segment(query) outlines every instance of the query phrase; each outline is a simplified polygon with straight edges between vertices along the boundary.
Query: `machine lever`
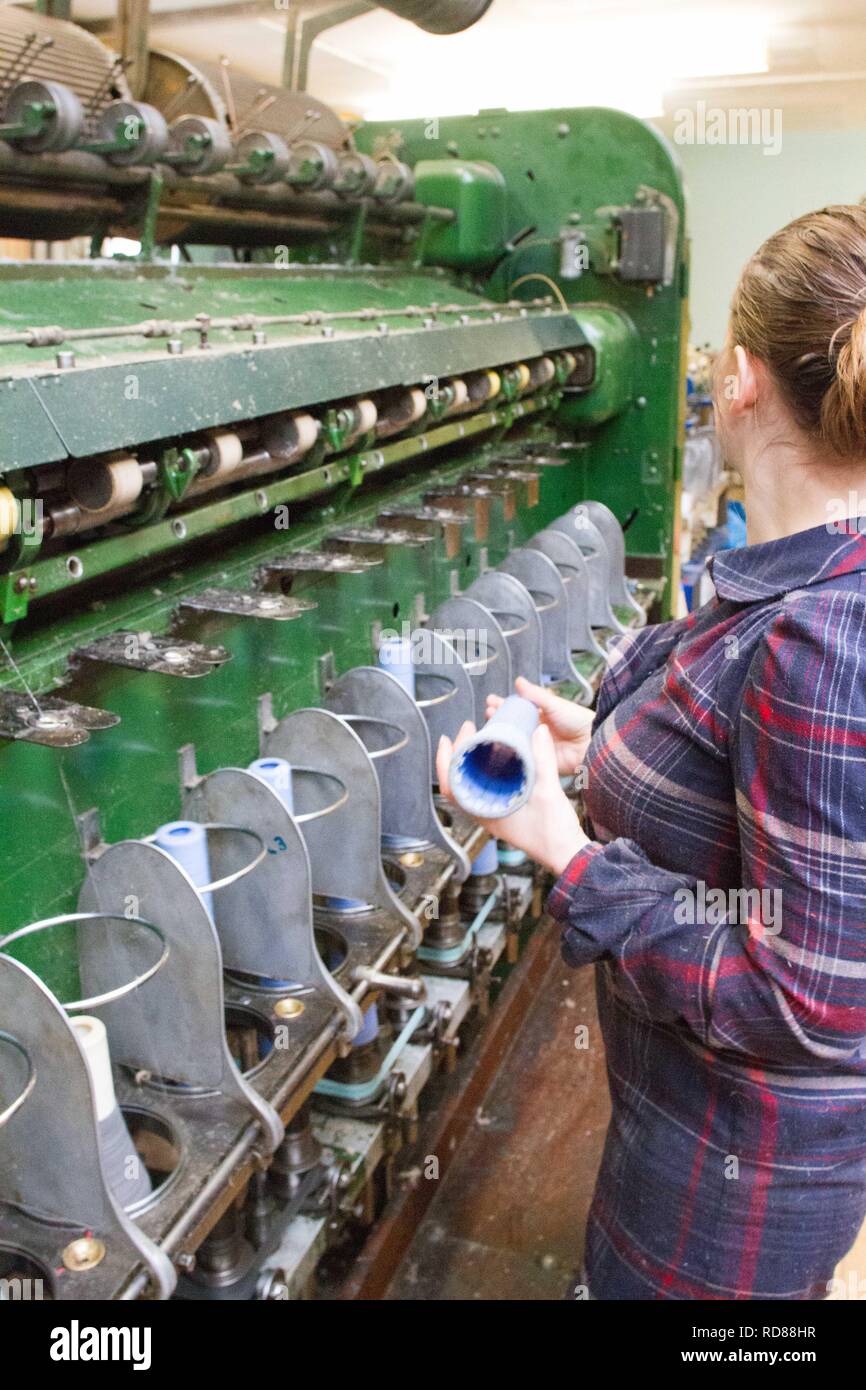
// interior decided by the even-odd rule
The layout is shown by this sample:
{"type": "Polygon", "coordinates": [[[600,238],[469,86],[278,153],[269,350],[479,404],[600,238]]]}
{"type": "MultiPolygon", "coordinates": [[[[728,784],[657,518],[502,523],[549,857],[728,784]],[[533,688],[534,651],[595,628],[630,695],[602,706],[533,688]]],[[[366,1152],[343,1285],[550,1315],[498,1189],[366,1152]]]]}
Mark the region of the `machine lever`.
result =
{"type": "Polygon", "coordinates": [[[358,967],[353,974],[353,980],[357,983],[363,982],[390,995],[420,1001],[426,997],[426,987],[422,978],[390,975],[368,967],[358,967]]]}

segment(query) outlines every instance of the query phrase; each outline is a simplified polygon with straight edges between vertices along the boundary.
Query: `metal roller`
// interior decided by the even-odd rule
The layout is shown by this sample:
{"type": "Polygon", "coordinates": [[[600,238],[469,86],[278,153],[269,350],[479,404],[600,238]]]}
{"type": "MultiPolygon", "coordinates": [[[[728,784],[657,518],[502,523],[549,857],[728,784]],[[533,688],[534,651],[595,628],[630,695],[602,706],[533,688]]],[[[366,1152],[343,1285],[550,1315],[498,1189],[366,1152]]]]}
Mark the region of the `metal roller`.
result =
{"type": "Polygon", "coordinates": [[[242,183],[253,185],[274,183],[283,179],[290,168],[290,154],[285,142],[273,132],[264,130],[254,130],[244,134],[235,144],[235,156],[238,162],[249,167],[238,171],[238,177],[242,183]]]}
{"type": "Polygon", "coordinates": [[[186,115],[173,122],[170,128],[170,144],[166,160],[188,174],[205,175],[220,169],[229,161],[232,151],[230,136],[225,126],[215,119],[199,116],[186,115]]]}
{"type": "Polygon", "coordinates": [[[377,177],[372,195],[379,201],[388,203],[404,201],[412,196],[414,189],[414,175],[412,169],[406,164],[396,160],[382,160],[379,165],[377,177]]]}
{"type": "MultiPolygon", "coordinates": [[[[236,118],[232,126],[237,138],[247,129],[274,132],[288,144],[314,131],[316,140],[336,150],[344,148],[348,130],[335,111],[307,93],[298,93],[262,82],[230,68],[228,78],[236,118]]],[[[161,50],[151,50],[148,62],[148,75],[144,98],[164,112],[169,120],[180,115],[205,115],[230,125],[226,101],[226,74],[221,64],[207,61],[196,61],[161,50]]]]}
{"type": "Polygon", "coordinates": [[[377,163],[370,156],[355,152],[339,157],[338,172],[334,185],[335,191],[341,194],[359,197],[367,195],[374,190],[378,174],[377,163]]]}
{"type": "Polygon", "coordinates": [[[32,122],[33,108],[47,108],[43,117],[35,126],[34,133],[6,137],[19,148],[31,153],[58,152],[70,149],[78,140],[84,121],[84,111],[80,100],[72,89],[59,82],[30,79],[18,83],[12,90],[6,103],[4,118],[5,124],[26,126],[32,122]]]}
{"type": "Polygon", "coordinates": [[[90,116],[96,115],[113,100],[131,97],[124,73],[115,55],[97,38],[75,24],[40,13],[34,8],[21,8],[12,4],[2,4],[0,8],[0,63],[5,85],[26,78],[56,82],[71,90],[90,116]]]}
{"type": "Polygon", "coordinates": [[[168,127],[162,114],[154,107],[146,103],[122,100],[110,104],[101,114],[97,124],[97,141],[106,143],[122,138],[131,142],[128,146],[104,153],[110,163],[117,165],[147,165],[155,163],[166,150],[170,139],[168,127]]]}
{"type": "Polygon", "coordinates": [[[317,141],[305,140],[295,144],[291,147],[289,168],[286,177],[287,181],[313,191],[332,186],[338,176],[339,165],[335,152],[327,146],[317,141]]]}

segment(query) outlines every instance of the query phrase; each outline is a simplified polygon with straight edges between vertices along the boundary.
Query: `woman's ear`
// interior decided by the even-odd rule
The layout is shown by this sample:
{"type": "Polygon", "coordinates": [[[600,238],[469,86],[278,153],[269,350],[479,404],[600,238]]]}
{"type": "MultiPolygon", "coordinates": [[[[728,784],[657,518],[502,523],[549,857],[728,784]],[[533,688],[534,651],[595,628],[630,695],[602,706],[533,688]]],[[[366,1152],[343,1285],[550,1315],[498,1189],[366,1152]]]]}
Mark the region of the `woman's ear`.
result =
{"type": "Polygon", "coordinates": [[[730,390],[726,392],[729,402],[730,413],[735,416],[742,416],[756,405],[758,394],[758,377],[755,358],[740,345],[736,345],[733,349],[735,370],[728,382],[730,390]]]}

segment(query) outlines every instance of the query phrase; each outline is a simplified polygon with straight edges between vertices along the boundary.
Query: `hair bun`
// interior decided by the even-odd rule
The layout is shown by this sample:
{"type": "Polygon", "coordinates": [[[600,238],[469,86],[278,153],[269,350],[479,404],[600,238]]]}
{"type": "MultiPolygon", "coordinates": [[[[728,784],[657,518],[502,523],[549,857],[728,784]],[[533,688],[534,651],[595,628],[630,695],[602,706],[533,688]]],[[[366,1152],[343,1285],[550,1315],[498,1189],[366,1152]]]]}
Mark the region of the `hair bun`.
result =
{"type": "Polygon", "coordinates": [[[866,303],[857,316],[834,333],[830,346],[831,356],[835,355],[835,377],[825,394],[821,406],[821,435],[835,452],[845,456],[866,452],[866,303]]]}
{"type": "Polygon", "coordinates": [[[731,339],[768,366],[798,427],[816,443],[844,458],[866,457],[866,206],[852,204],[829,206],[796,219],[769,238],[744,267],[732,304],[731,339]]]}

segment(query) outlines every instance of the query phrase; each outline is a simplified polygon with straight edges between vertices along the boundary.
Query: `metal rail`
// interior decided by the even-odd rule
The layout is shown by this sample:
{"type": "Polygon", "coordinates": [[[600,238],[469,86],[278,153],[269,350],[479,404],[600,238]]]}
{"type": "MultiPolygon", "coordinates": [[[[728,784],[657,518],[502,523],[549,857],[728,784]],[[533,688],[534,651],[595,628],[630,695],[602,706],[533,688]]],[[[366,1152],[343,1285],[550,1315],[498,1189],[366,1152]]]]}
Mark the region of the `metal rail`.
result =
{"type": "Polygon", "coordinates": [[[486,301],[461,304],[418,306],[410,305],[386,308],[367,306],[358,309],[329,311],[311,310],[287,314],[262,316],[249,314],[221,317],[199,315],[191,319],[175,321],[150,319],[127,324],[88,328],[65,328],[56,324],[0,333],[0,346],[21,345],[36,348],[83,340],[90,341],[129,337],[166,338],[188,333],[206,334],[211,331],[248,331],[281,325],[317,326],[328,323],[360,321],[375,322],[390,318],[434,319],[442,315],[464,315],[506,313],[512,316],[527,313],[529,309],[547,309],[553,304],[550,296],[532,300],[486,301]]]}

